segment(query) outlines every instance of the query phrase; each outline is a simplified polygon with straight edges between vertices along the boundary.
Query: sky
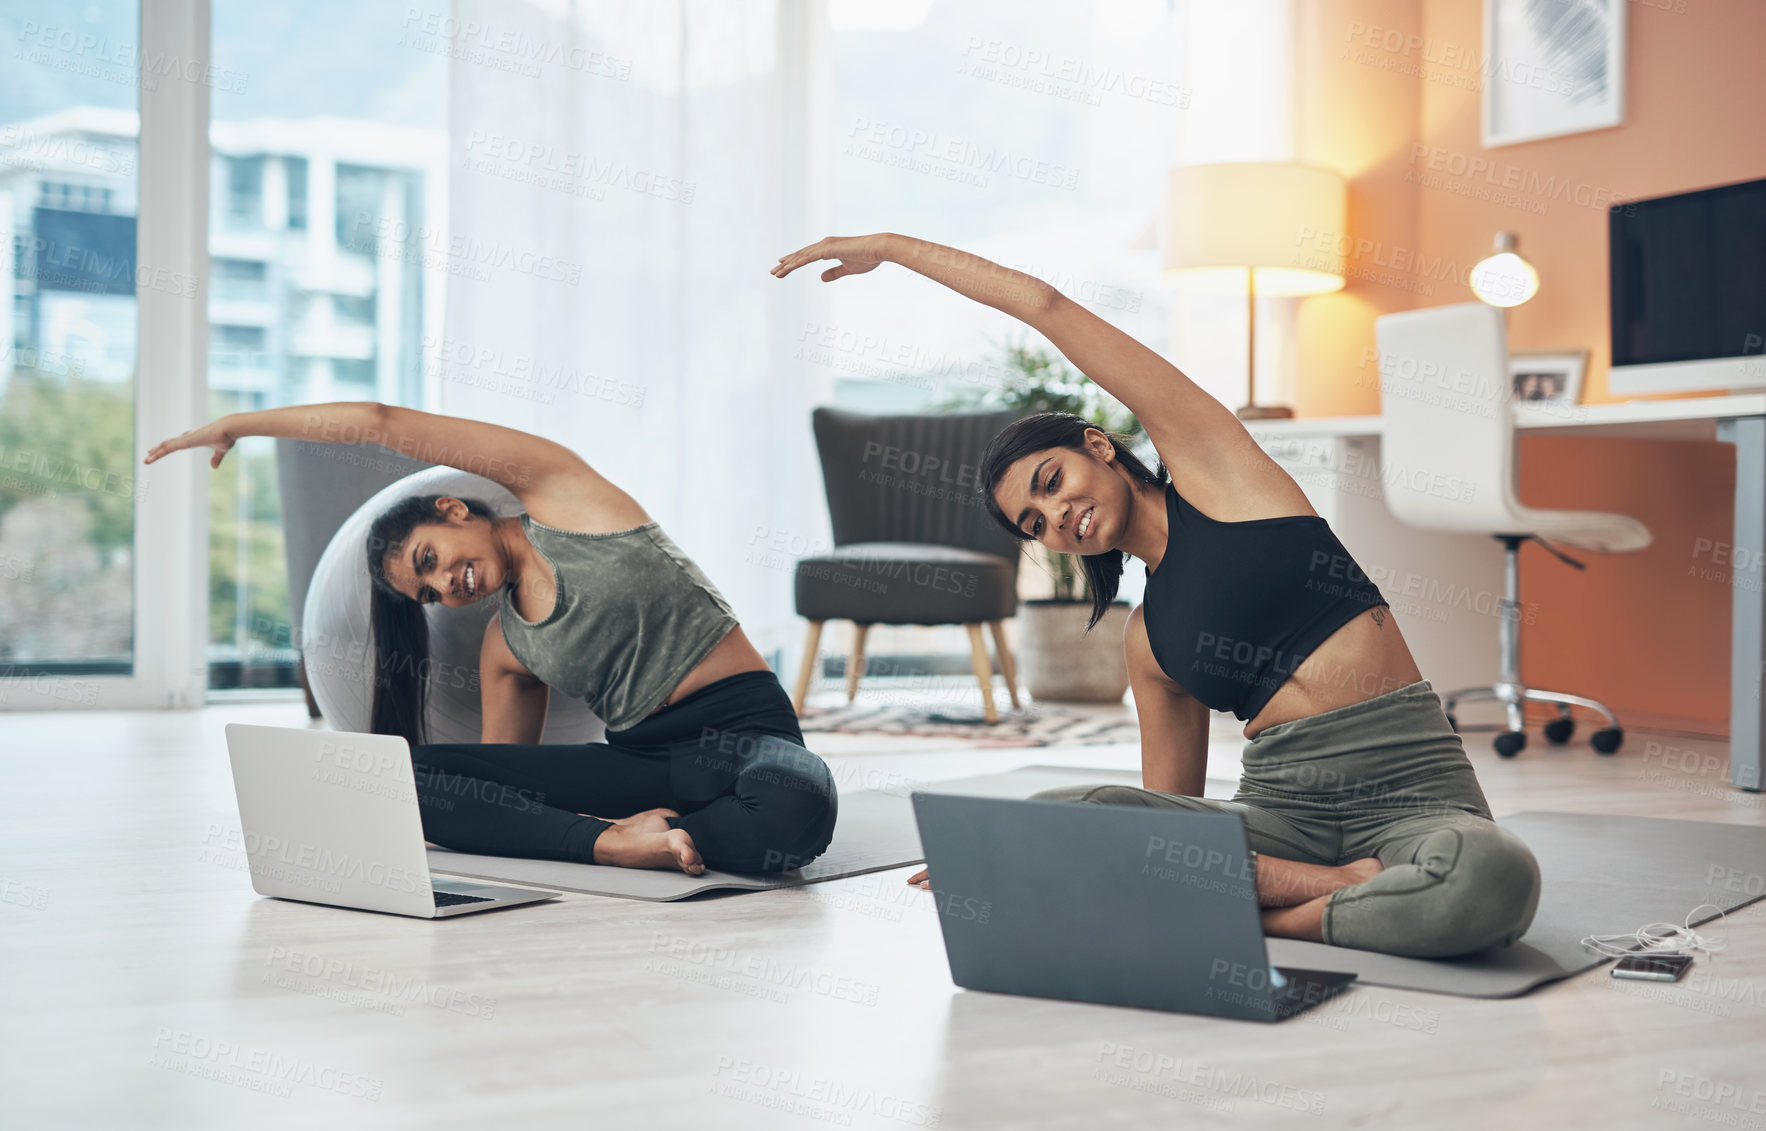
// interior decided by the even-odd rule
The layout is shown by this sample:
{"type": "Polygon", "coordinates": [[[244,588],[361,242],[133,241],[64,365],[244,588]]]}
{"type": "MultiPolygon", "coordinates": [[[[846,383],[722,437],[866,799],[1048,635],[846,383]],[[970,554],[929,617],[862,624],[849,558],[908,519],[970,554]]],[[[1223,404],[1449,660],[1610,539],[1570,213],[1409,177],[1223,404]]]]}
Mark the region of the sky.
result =
{"type": "MultiPolygon", "coordinates": [[[[439,129],[446,125],[446,59],[404,44],[412,10],[425,11],[423,1],[349,3],[345,0],[213,0],[213,68],[234,78],[211,89],[213,118],[220,120],[266,116],[295,117],[334,115],[439,129]]],[[[0,123],[13,122],[77,105],[135,109],[132,65],[126,62],[138,41],[138,5],[132,0],[0,0],[0,123]]]]}

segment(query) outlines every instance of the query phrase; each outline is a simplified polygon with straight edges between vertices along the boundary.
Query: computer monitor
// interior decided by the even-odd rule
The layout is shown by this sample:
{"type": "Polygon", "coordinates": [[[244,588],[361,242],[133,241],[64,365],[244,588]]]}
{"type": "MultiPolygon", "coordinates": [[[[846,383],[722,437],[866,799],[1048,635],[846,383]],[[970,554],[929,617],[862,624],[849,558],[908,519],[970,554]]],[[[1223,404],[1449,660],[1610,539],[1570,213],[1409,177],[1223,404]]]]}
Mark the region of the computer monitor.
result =
{"type": "Polygon", "coordinates": [[[1614,394],[1766,389],[1766,178],[1614,205],[1609,211],[1611,347],[1610,389],[1614,394]]]}

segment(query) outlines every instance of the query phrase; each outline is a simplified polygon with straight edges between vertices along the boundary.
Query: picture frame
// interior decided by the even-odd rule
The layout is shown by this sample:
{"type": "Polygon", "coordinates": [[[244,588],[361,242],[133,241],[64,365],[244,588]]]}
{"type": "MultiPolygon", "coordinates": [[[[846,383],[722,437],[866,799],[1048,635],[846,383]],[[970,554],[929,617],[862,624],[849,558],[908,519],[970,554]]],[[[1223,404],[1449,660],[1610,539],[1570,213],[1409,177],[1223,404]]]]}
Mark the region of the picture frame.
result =
{"type": "Polygon", "coordinates": [[[1584,349],[1569,350],[1510,352],[1508,360],[1513,403],[1518,404],[1543,405],[1574,405],[1579,404],[1589,351],[1584,349]]]}
{"type": "Polygon", "coordinates": [[[1542,5],[1524,0],[1484,0],[1484,40],[1481,67],[1481,144],[1491,148],[1617,126],[1623,123],[1628,0],[1572,0],[1542,5]]]}

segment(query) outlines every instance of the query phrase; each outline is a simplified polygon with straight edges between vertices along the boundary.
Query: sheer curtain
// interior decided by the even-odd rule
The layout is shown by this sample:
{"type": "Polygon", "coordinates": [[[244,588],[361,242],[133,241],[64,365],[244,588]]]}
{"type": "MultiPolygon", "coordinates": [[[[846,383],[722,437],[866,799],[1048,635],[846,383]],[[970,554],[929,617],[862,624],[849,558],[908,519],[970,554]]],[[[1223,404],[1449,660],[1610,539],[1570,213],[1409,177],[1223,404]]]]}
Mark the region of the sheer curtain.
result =
{"type": "MultiPolygon", "coordinates": [[[[1290,157],[1293,149],[1286,56],[1293,0],[1251,0],[1222,7],[1175,0],[1169,13],[1115,7],[938,8],[931,47],[885,29],[870,33],[889,58],[869,69],[848,45],[838,92],[823,0],[456,0],[449,14],[413,16],[412,44],[450,57],[448,222],[414,240],[432,279],[446,275],[443,329],[425,339],[428,402],[438,411],[496,421],[562,441],[639,499],[728,596],[751,636],[782,673],[794,672],[802,626],[792,612],[791,562],[828,545],[827,514],[807,416],[854,367],[831,363],[805,344],[819,327],[868,332],[905,308],[914,331],[882,335],[922,344],[937,338],[923,320],[962,305],[936,301],[922,280],[867,275],[843,297],[804,270],[780,282],[766,272],[781,254],[828,234],[909,229],[934,181],[842,155],[856,115],[985,140],[1002,137],[1037,157],[1074,165],[1086,185],[1129,177],[1160,205],[1166,163],[1290,157]],[[933,98],[907,64],[956,67],[973,40],[996,36],[1180,84],[1182,105],[1120,97],[1081,116],[1089,150],[1066,157],[1066,101],[966,77],[955,88],[1030,123],[1004,135],[982,121],[965,130],[961,108],[933,98]],[[835,232],[831,197],[836,174],[847,187],[835,232]],[[1075,20],[1091,38],[1076,43],[1075,20]]],[[[1114,275],[1056,243],[1053,204],[1026,212],[1024,185],[1008,178],[953,201],[950,224],[921,232],[1081,286],[1114,275]],[[975,234],[1001,228],[1041,235],[998,245],[975,234]]],[[[1243,302],[1173,293],[1146,283],[1144,315],[1170,311],[1168,355],[1231,407],[1243,401],[1243,302]]],[[[1292,400],[1291,303],[1269,303],[1259,316],[1260,397],[1292,400]]],[[[1123,187],[1115,211],[1071,236],[1156,261],[1155,233],[1123,187]]],[[[952,355],[982,357],[979,342],[952,355]]]]}
{"type": "Polygon", "coordinates": [[[791,670],[800,629],[792,610],[791,559],[826,541],[825,503],[809,425],[810,406],[828,400],[829,379],[795,360],[796,328],[820,319],[826,288],[811,276],[777,280],[767,273],[780,255],[825,235],[825,178],[812,137],[824,73],[820,5],[783,0],[457,0],[450,15],[423,28],[451,55],[448,226],[419,238],[427,268],[447,273],[444,329],[425,343],[428,392],[436,411],[514,426],[565,443],[636,498],[726,594],[750,636],[781,672],[791,670]]]}

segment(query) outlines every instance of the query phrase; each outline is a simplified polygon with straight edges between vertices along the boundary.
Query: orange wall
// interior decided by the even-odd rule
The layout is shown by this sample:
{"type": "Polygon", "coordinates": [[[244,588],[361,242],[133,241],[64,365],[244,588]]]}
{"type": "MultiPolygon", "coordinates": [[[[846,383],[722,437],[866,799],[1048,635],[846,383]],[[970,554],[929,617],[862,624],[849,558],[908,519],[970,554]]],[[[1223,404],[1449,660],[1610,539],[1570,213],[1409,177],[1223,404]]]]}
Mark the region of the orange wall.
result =
{"type": "MultiPolygon", "coordinates": [[[[1477,0],[1298,0],[1298,157],[1337,168],[1349,177],[1350,282],[1344,291],[1300,304],[1301,379],[1296,411],[1308,416],[1378,412],[1377,369],[1370,359],[1373,317],[1386,311],[1470,301],[1465,272],[1488,251],[1497,230],[1512,229],[1541,276],[1541,292],[1509,315],[1511,350],[1589,349],[1583,402],[1610,402],[1606,233],[1607,204],[1766,176],[1766,71],[1757,58],[1766,37],[1766,6],[1750,0],[1635,0],[1629,1],[1624,125],[1486,150],[1479,143],[1483,5],[1477,0]]],[[[1730,538],[1735,460],[1728,445],[1525,435],[1519,446],[1519,496],[1528,505],[1614,511],[1634,515],[1653,530],[1653,546],[1631,555],[1579,554],[1589,568],[1576,572],[1533,544],[1522,551],[1522,598],[1539,604],[1539,618],[1524,635],[1522,676],[1527,683],[1599,697],[1634,723],[1727,734],[1730,589],[1718,555],[1730,538]]]]}

